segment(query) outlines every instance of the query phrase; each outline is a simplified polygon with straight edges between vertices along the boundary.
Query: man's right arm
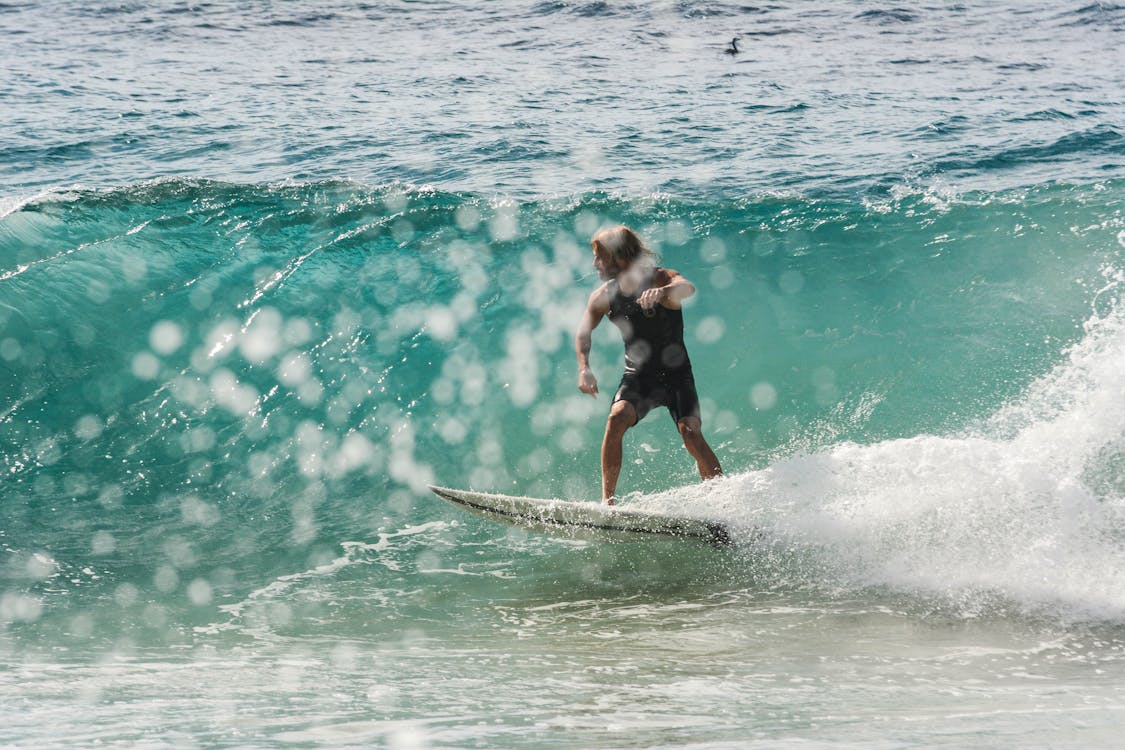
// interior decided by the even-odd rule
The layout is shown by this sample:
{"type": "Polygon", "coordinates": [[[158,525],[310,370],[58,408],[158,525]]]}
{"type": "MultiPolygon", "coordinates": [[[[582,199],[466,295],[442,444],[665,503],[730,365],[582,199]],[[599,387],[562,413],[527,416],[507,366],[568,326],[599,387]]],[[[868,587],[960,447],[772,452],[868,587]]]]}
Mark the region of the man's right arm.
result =
{"type": "Polygon", "coordinates": [[[578,381],[579,390],[596,398],[598,392],[597,381],[589,366],[589,358],[592,342],[592,331],[600,322],[608,310],[606,299],[605,288],[601,287],[592,294],[580,320],[575,338],[575,348],[579,370],[578,381]]]}

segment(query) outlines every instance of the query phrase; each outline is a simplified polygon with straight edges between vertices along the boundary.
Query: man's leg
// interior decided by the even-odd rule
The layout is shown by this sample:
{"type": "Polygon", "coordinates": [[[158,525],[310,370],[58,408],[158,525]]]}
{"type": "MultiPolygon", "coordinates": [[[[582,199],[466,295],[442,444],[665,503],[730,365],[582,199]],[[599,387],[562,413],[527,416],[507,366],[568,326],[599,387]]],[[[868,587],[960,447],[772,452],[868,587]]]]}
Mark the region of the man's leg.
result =
{"type": "Polygon", "coordinates": [[[607,423],[601,454],[603,500],[608,504],[612,504],[622,464],[622,442],[625,432],[637,422],[637,413],[635,407],[627,401],[617,401],[611,408],[607,423]]]}
{"type": "Polygon", "coordinates": [[[695,460],[702,479],[711,479],[722,475],[722,470],[717,458],[702,434],[701,429],[701,420],[694,416],[683,417],[677,421],[677,426],[687,450],[695,460]]]}

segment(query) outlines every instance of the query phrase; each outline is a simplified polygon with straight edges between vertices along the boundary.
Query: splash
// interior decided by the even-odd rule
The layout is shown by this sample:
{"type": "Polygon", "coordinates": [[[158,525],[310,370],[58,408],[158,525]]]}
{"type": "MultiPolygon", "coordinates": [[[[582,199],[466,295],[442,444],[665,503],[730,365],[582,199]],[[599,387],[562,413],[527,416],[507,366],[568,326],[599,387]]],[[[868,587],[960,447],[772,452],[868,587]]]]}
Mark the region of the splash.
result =
{"type": "Polygon", "coordinates": [[[715,483],[652,496],[643,502],[667,510],[693,510],[722,515],[758,535],[759,551],[780,550],[802,561],[798,572],[788,566],[783,575],[848,591],[878,588],[935,599],[959,616],[976,617],[999,608],[1053,618],[1125,621],[1125,387],[1125,309],[1121,297],[1123,273],[1108,267],[1081,340],[1067,350],[1063,362],[992,416],[969,429],[947,436],[925,435],[864,445],[845,441],[821,451],[793,456],[760,471],[745,473],[715,483]]]}

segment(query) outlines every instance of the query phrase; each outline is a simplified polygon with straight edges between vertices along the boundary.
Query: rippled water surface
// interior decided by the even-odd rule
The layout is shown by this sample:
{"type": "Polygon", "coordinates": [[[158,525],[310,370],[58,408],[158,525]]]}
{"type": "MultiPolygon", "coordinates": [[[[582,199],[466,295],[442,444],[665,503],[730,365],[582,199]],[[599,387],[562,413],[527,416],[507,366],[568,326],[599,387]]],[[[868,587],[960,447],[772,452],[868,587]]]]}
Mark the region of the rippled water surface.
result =
{"type": "Polygon", "coordinates": [[[11,188],[39,188],[75,182],[103,185],[180,175],[258,182],[349,178],[376,185],[401,179],[490,194],[565,194],[592,189],[735,196],[758,192],[863,191],[917,183],[990,188],[1056,180],[1095,180],[1121,174],[1123,143],[1119,37],[1125,22],[1120,6],[1109,3],[965,3],[897,7],[855,2],[743,4],[687,1],[646,3],[499,2],[495,3],[391,2],[360,5],[328,2],[162,3],[17,2],[0,8],[4,67],[0,177],[11,188]],[[740,55],[723,54],[733,37],[739,37],[740,55]]]}

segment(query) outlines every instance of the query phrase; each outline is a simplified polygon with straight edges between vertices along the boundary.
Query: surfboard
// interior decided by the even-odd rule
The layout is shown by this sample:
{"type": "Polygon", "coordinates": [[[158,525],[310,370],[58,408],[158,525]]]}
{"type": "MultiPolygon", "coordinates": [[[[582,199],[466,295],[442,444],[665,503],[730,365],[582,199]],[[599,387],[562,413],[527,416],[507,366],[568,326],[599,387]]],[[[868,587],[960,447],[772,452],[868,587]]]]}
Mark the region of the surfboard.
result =
{"type": "Polygon", "coordinates": [[[704,519],[675,516],[625,507],[604,505],[599,503],[511,496],[432,486],[429,488],[439,497],[462,509],[480,517],[503,524],[571,539],[610,540],[670,537],[701,540],[716,545],[728,545],[733,540],[729,528],[724,524],[704,519]]]}

